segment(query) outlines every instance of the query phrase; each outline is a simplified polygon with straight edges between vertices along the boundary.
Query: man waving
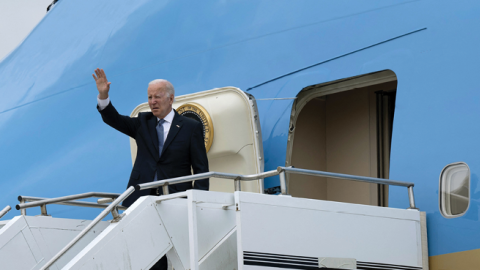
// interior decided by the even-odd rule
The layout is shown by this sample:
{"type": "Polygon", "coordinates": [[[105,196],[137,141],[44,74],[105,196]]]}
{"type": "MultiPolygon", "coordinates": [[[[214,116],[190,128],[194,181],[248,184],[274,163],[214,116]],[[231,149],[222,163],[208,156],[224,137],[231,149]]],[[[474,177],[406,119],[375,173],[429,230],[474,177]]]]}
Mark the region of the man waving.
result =
{"type": "MultiPolygon", "coordinates": [[[[151,112],[139,113],[138,117],[131,117],[120,115],[110,101],[109,96],[110,83],[107,79],[103,69],[96,69],[92,75],[95,80],[99,94],[97,99],[99,111],[104,122],[119,131],[135,139],[138,148],[135,163],[127,187],[148,182],[189,175],[193,170],[194,174],[208,172],[208,163],[203,136],[203,127],[201,123],[178,114],[172,107],[174,99],[174,87],[170,82],[160,79],[151,81],[147,87],[148,101],[151,112]]],[[[183,183],[169,186],[169,193],[179,192],[194,188],[208,191],[209,185],[209,179],[204,179],[193,182],[183,183]]],[[[161,189],[136,191],[123,202],[123,206],[129,206],[142,195],[162,195],[162,190],[161,189]]]]}
{"type": "MultiPolygon", "coordinates": [[[[151,81],[147,87],[148,101],[151,112],[140,113],[136,118],[120,115],[113,106],[109,98],[110,83],[107,79],[103,69],[96,69],[92,75],[95,80],[99,94],[97,100],[98,104],[97,108],[101,115],[104,122],[119,131],[135,139],[137,146],[137,154],[127,187],[148,182],[189,175],[193,170],[194,174],[208,172],[208,162],[203,135],[203,128],[201,123],[178,114],[172,107],[174,99],[174,87],[170,82],[160,79],[151,81]]],[[[169,185],[169,193],[179,192],[194,188],[204,190],[209,190],[209,178],[193,182],[169,185]]],[[[123,202],[123,206],[129,207],[139,197],[147,195],[162,195],[162,190],[157,188],[153,190],[144,190],[136,191],[123,202]]],[[[166,270],[168,265],[165,255],[150,270],[166,270]]]]}

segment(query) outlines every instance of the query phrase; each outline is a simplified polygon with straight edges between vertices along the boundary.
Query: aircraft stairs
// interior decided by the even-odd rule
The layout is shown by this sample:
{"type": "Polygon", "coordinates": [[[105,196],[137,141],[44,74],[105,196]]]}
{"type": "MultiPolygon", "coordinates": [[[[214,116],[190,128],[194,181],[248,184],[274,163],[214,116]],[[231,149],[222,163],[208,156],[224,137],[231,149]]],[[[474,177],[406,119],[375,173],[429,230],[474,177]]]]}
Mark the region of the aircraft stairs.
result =
{"type": "Polygon", "coordinates": [[[4,224],[0,231],[0,269],[149,269],[165,254],[175,270],[207,270],[314,269],[427,269],[426,233],[424,218],[415,206],[413,194],[413,183],[292,168],[280,167],[276,170],[248,176],[213,172],[148,183],[128,188],[123,194],[101,193],[89,193],[50,199],[30,197],[20,197],[21,202],[17,207],[23,213],[4,224]],[[410,209],[400,209],[290,197],[287,193],[285,178],[285,173],[297,173],[408,187],[410,209]],[[42,214],[46,215],[46,205],[55,203],[106,208],[92,221],[55,218],[46,216],[25,216],[25,208],[41,206],[42,214]],[[228,193],[194,190],[168,195],[168,185],[200,179],[208,177],[220,177],[235,180],[235,193],[228,193]],[[240,191],[240,182],[273,176],[279,174],[282,194],[276,196],[240,191]],[[136,189],[147,189],[162,186],[166,195],[142,197],[121,214],[119,204],[136,189]],[[87,197],[101,197],[99,204],[73,200],[87,197]],[[110,213],[115,217],[112,221],[101,221],[110,213]]]}

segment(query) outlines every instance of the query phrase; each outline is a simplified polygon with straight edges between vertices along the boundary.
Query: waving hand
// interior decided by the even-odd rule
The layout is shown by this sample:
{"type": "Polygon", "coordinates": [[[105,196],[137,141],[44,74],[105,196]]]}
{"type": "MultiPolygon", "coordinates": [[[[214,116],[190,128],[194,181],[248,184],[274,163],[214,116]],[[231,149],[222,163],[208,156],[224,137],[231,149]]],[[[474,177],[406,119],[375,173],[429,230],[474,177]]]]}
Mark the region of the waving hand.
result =
{"type": "Polygon", "coordinates": [[[108,98],[109,95],[108,94],[110,87],[111,82],[108,82],[104,70],[102,69],[97,68],[95,71],[95,74],[92,74],[92,75],[96,82],[97,88],[99,93],[99,97],[100,99],[104,99],[108,98]],[[95,75],[96,73],[96,77],[95,75]]]}

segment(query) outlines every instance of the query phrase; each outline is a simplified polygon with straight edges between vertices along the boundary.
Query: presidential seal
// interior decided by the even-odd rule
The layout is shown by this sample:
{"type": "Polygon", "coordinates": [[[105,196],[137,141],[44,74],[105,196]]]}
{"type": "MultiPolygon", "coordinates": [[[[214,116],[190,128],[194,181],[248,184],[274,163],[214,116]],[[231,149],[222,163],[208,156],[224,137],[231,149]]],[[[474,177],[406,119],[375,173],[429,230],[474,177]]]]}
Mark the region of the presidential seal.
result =
{"type": "Polygon", "coordinates": [[[202,123],[203,127],[203,133],[206,150],[208,152],[213,142],[214,132],[213,123],[210,116],[204,107],[198,104],[194,103],[187,103],[180,106],[175,110],[181,115],[193,119],[202,123]]]}

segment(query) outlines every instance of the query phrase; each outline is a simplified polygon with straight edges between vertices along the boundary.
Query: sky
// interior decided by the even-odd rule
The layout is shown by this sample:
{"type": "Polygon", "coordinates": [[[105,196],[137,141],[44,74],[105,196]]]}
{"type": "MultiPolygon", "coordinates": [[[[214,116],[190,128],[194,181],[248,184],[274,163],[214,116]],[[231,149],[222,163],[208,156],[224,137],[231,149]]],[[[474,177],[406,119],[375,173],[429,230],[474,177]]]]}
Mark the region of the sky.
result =
{"type": "Polygon", "coordinates": [[[28,35],[46,14],[46,8],[53,0],[0,0],[0,61],[16,48],[28,35]]]}

